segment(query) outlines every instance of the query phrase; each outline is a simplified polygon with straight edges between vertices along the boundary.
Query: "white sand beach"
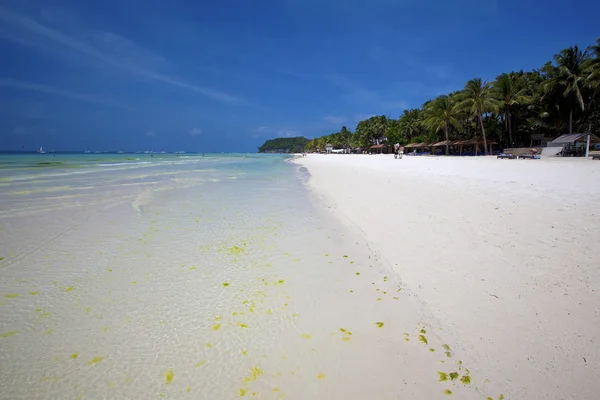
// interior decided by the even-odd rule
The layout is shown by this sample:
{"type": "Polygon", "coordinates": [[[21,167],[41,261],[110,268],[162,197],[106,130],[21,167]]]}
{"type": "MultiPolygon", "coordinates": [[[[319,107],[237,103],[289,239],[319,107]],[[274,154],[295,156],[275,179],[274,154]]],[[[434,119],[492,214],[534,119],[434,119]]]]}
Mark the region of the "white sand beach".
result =
{"type": "MultiPolygon", "coordinates": [[[[453,347],[469,370],[478,391],[495,399],[503,392],[505,399],[597,399],[600,383],[600,261],[598,257],[600,227],[600,162],[584,159],[501,160],[492,157],[462,158],[406,157],[396,161],[393,156],[343,155],[311,155],[293,161],[307,168],[311,176],[308,183],[319,201],[323,201],[347,227],[363,237],[380,257],[383,264],[394,271],[405,293],[422,306],[421,323],[436,328],[439,339],[453,347]]],[[[416,392],[414,398],[426,398],[416,392]]]]}

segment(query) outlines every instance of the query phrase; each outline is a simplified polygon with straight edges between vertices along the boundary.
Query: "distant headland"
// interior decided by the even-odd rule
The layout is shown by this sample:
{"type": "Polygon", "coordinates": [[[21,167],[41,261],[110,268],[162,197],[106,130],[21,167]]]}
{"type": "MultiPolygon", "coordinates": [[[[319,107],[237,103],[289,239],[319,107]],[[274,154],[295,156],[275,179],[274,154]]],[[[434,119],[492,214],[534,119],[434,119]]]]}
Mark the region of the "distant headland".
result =
{"type": "Polygon", "coordinates": [[[268,139],[263,145],[258,148],[258,153],[300,153],[304,151],[305,146],[309,143],[309,139],[300,136],[298,137],[268,139]]]}

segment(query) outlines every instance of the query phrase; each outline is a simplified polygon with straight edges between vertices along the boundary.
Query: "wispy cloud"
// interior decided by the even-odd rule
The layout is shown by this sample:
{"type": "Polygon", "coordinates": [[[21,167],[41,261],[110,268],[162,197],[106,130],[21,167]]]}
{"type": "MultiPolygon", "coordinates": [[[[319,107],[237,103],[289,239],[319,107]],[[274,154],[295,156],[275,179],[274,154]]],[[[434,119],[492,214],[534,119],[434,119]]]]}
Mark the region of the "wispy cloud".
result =
{"type": "Polygon", "coordinates": [[[260,126],[255,129],[255,132],[259,133],[263,133],[268,132],[272,129],[268,126],[260,126]]]}
{"type": "Polygon", "coordinates": [[[93,95],[87,94],[83,94],[61,89],[54,88],[50,86],[10,79],[6,79],[0,78],[0,86],[5,87],[14,88],[32,91],[60,96],[74,100],[103,105],[118,108],[128,108],[120,103],[93,95]]]}
{"type": "Polygon", "coordinates": [[[201,94],[214,100],[229,104],[236,104],[253,105],[235,96],[221,91],[202,87],[147,69],[146,64],[140,61],[151,59],[155,62],[165,61],[160,57],[129,40],[113,33],[106,32],[95,35],[96,40],[111,48],[113,54],[101,50],[89,43],[75,39],[57,30],[39,23],[29,18],[21,16],[0,7],[0,20],[43,38],[100,61],[113,67],[121,69],[145,78],[175,86],[201,94]]]}
{"type": "Polygon", "coordinates": [[[327,122],[334,124],[340,124],[346,122],[347,119],[345,117],[341,116],[340,116],[329,115],[322,118],[327,122]]]}
{"type": "Polygon", "coordinates": [[[295,137],[300,135],[300,132],[296,130],[292,129],[285,129],[277,131],[277,135],[279,137],[295,137]]]}
{"type": "Polygon", "coordinates": [[[360,113],[353,116],[353,118],[354,122],[357,122],[368,119],[372,117],[378,115],[376,114],[360,113]]]}
{"type": "Polygon", "coordinates": [[[197,136],[202,134],[202,130],[194,127],[189,130],[188,131],[189,135],[192,136],[197,136]]]}
{"type": "Polygon", "coordinates": [[[384,101],[382,105],[387,109],[393,109],[398,110],[400,111],[408,108],[409,107],[409,103],[405,101],[401,100],[396,100],[398,101],[384,101]]]}
{"type": "Polygon", "coordinates": [[[156,137],[156,134],[152,131],[147,131],[145,134],[145,136],[150,137],[156,137]]]}

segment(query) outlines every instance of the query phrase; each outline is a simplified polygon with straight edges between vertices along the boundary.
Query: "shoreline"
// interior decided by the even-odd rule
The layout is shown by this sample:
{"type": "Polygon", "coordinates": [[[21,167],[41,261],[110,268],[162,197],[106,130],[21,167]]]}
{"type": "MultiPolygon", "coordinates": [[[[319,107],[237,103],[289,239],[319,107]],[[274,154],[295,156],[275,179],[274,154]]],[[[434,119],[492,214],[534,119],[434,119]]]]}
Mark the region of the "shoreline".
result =
{"type": "Polygon", "coordinates": [[[489,376],[492,390],[509,398],[589,398],[600,386],[595,378],[600,371],[593,360],[599,360],[600,320],[596,304],[600,304],[600,279],[592,253],[600,226],[600,219],[592,207],[600,197],[600,190],[593,183],[599,175],[595,164],[590,160],[498,160],[494,158],[405,158],[395,161],[392,156],[329,156],[311,154],[292,161],[307,169],[310,175],[307,185],[344,225],[362,236],[381,257],[381,261],[395,272],[408,293],[426,309],[428,322],[440,326],[442,339],[456,344],[469,358],[472,372],[489,376]]]}

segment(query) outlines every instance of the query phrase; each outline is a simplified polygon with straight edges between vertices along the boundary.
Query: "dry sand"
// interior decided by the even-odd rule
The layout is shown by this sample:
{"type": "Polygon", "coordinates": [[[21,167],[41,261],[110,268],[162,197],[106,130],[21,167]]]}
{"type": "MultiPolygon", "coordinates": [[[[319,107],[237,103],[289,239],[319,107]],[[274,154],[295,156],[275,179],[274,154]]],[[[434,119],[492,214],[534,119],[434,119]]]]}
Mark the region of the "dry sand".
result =
{"type": "Polygon", "coordinates": [[[482,393],[503,393],[506,399],[595,399],[600,389],[600,262],[598,256],[600,183],[600,162],[584,159],[501,160],[492,157],[460,158],[406,157],[396,161],[392,156],[312,155],[294,160],[312,174],[307,183],[343,223],[364,237],[386,265],[395,271],[406,293],[423,306],[420,318],[424,325],[439,327],[439,340],[452,345],[472,374],[476,390],[482,393]]]}

